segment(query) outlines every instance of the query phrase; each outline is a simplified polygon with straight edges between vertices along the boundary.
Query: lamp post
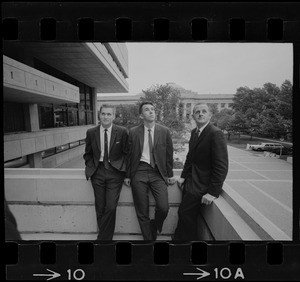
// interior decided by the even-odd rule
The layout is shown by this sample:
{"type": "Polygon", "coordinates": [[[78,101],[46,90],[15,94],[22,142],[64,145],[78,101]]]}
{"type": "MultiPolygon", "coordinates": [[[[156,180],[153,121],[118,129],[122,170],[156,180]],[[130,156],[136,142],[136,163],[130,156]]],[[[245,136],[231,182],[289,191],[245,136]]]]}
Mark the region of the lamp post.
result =
{"type": "Polygon", "coordinates": [[[282,145],[283,147],[282,143],[284,140],[284,138],[280,138],[281,143],[279,144],[281,144],[280,151],[280,158],[282,154],[282,145]]]}

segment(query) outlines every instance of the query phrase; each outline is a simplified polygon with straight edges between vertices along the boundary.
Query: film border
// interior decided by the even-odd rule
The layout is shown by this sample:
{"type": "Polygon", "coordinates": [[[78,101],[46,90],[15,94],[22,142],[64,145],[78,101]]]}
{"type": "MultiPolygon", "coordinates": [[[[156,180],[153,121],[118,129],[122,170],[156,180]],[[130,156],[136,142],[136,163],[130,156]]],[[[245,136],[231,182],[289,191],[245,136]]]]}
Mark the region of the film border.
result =
{"type": "MultiPolygon", "coordinates": [[[[3,39],[23,41],[116,41],[139,42],[151,41],[160,42],[246,42],[293,43],[294,49],[294,112],[297,116],[296,104],[299,98],[299,74],[300,32],[299,3],[290,2],[284,3],[279,2],[269,3],[259,2],[255,3],[223,2],[198,3],[166,2],[145,2],[141,3],[131,2],[76,3],[69,2],[47,3],[29,2],[4,2],[2,6],[3,39]]],[[[147,273],[147,279],[155,280],[181,279],[176,275],[180,265],[200,266],[207,265],[211,274],[221,265],[235,265],[230,258],[229,246],[236,245],[236,242],[204,242],[208,256],[205,263],[191,261],[193,243],[175,245],[171,243],[163,244],[155,250],[155,244],[133,242],[129,245],[125,242],[101,243],[93,243],[91,248],[88,242],[83,248],[83,252],[93,253],[93,262],[85,272],[89,274],[91,279],[95,278],[95,273],[99,274],[103,280],[121,280],[142,278],[128,269],[120,267],[129,265],[139,270],[140,275],[147,273]],[[123,261],[121,257],[117,264],[118,250],[130,250],[131,256],[123,261]],[[153,263],[154,257],[161,250],[168,253],[159,263],[153,263]],[[97,273],[97,266],[99,262],[112,272],[107,273],[104,271],[97,273]]],[[[236,265],[246,265],[246,270],[262,274],[258,277],[250,272],[246,275],[245,280],[280,280],[299,278],[300,261],[299,248],[299,192],[293,188],[294,223],[293,242],[243,242],[236,254],[243,253],[244,262],[236,265]],[[267,258],[279,254],[284,256],[269,262],[267,258]],[[298,275],[291,278],[289,274],[298,275]]],[[[4,245],[8,250],[18,254],[15,260],[15,254],[10,258],[7,266],[8,278],[23,280],[18,272],[41,269],[40,273],[52,263],[46,260],[45,264],[41,265],[40,258],[43,242],[8,242],[4,245]]],[[[54,251],[55,271],[66,272],[58,263],[71,265],[77,269],[88,268],[88,264],[78,263],[77,253],[80,243],[58,241],[54,250],[51,242],[47,249],[54,251]]],[[[298,184],[294,169],[294,187],[298,184]]],[[[227,277],[229,273],[227,269],[222,276],[227,277]]],[[[292,166],[297,167],[297,159],[292,166]]],[[[197,279],[191,276],[191,280],[197,279]]],[[[222,278],[229,279],[235,277],[222,278]]]]}

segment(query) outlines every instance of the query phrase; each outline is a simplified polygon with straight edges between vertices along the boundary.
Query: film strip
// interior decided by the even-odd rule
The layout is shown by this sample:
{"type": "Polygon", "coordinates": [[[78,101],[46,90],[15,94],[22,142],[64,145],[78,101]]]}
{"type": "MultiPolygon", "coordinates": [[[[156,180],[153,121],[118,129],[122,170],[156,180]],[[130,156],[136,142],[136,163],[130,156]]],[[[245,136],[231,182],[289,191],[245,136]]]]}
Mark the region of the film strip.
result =
{"type": "MultiPolygon", "coordinates": [[[[223,3],[213,2],[209,3],[155,2],[138,3],[102,2],[79,3],[63,2],[56,3],[20,2],[7,2],[2,4],[2,35],[4,41],[34,42],[83,42],[87,41],[104,42],[213,42],[294,43],[294,70],[293,93],[295,122],[297,119],[297,104],[300,90],[299,81],[300,31],[300,4],[292,2],[284,3],[277,2],[271,3],[241,3],[237,2],[223,3]]],[[[168,281],[225,280],[232,281],[239,280],[284,281],[288,280],[299,281],[300,277],[299,214],[299,193],[297,177],[293,178],[293,240],[280,242],[276,241],[222,242],[216,241],[182,242],[176,243],[169,241],[159,242],[127,241],[100,242],[46,241],[9,241],[5,242],[5,250],[6,280],[97,280],[101,281],[116,280],[155,280],[168,281]]],[[[297,167],[296,157],[292,166],[297,167]]]]}

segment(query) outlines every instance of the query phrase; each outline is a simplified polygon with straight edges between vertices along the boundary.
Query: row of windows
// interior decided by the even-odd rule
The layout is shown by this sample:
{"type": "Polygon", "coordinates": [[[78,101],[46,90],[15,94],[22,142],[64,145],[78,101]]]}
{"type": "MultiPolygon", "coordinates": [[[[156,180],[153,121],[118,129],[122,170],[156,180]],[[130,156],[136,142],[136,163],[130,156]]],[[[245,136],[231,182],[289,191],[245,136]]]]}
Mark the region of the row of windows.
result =
{"type": "Polygon", "coordinates": [[[48,149],[41,152],[42,157],[43,159],[54,155],[81,145],[85,144],[85,139],[69,143],[59,146],[48,149]]]}
{"type": "Polygon", "coordinates": [[[28,164],[28,160],[27,156],[25,156],[17,158],[4,162],[4,168],[16,168],[24,166],[27,164],[28,164]]]}
{"type": "MultiPolygon", "coordinates": [[[[42,152],[41,153],[43,159],[54,155],[72,148],[85,144],[85,140],[78,140],[80,141],[73,142],[59,146],[46,150],[42,152]]],[[[28,158],[27,156],[23,156],[18,158],[17,158],[4,162],[4,168],[16,168],[24,166],[28,164],[28,158]]]]}

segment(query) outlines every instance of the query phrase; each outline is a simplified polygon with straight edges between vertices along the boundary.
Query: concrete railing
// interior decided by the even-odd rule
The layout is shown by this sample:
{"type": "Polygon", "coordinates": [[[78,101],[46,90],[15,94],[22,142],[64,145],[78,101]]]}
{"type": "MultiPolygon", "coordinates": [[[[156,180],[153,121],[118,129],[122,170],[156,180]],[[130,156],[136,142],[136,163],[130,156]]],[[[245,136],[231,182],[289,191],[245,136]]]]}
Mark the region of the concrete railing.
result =
{"type": "MultiPolygon", "coordinates": [[[[20,233],[29,240],[39,240],[41,234],[47,233],[49,238],[58,239],[57,234],[64,235],[64,240],[69,233],[71,239],[89,240],[89,238],[96,238],[97,229],[94,202],[94,194],[90,181],[86,181],[83,169],[26,169],[5,169],[5,197],[13,214],[15,215],[20,233]]],[[[225,183],[221,195],[212,205],[203,207],[203,218],[199,217],[199,240],[273,240],[292,240],[288,236],[261,214],[244,199],[240,196],[225,183]]],[[[121,192],[117,213],[115,232],[116,237],[122,240],[122,236],[139,236],[142,240],[133,202],[131,189],[124,186],[121,192]]],[[[168,238],[173,234],[177,223],[177,213],[181,198],[181,191],[176,184],[168,187],[169,199],[169,212],[163,226],[162,235],[168,238]]],[[[150,192],[150,214],[153,218],[154,210],[154,199],[150,192]]],[[[174,170],[175,176],[179,176],[181,170],[174,170]]]]}

